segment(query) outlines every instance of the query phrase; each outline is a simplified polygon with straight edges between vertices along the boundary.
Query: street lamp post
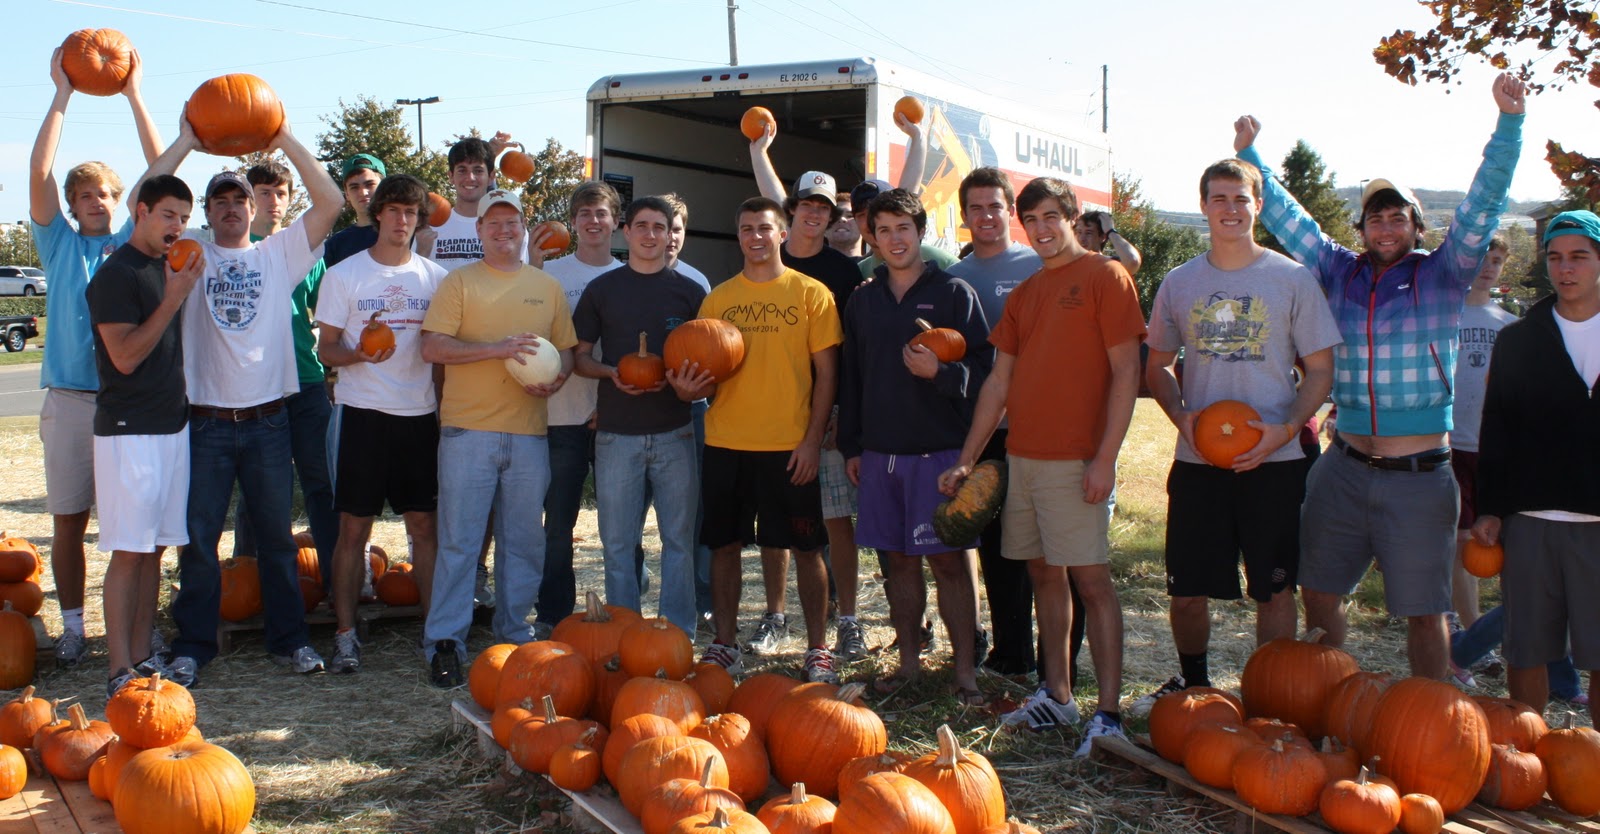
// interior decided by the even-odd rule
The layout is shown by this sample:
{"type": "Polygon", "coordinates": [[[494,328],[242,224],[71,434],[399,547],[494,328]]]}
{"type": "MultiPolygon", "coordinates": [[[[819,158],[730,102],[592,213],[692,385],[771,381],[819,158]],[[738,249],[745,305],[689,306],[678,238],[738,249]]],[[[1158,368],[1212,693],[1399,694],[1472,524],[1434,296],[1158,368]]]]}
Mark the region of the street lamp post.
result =
{"type": "Polygon", "coordinates": [[[398,99],[396,103],[400,105],[416,105],[418,122],[418,154],[422,153],[424,147],[423,132],[423,105],[438,103],[441,99],[435,95],[427,98],[407,99],[398,99]]]}

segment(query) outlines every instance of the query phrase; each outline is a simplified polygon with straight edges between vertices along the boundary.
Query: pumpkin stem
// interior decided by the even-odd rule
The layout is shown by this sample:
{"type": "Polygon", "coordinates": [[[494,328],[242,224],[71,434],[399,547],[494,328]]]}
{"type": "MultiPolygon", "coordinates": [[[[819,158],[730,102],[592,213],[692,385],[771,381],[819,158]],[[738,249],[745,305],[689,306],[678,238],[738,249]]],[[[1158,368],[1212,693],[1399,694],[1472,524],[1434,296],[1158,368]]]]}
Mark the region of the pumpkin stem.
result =
{"type": "Polygon", "coordinates": [[[591,726],[584,731],[577,740],[576,746],[585,747],[591,747],[599,728],[596,726],[591,726]]]}
{"type": "Polygon", "coordinates": [[[722,829],[730,828],[732,824],[729,818],[725,807],[718,807],[714,813],[713,819],[707,825],[707,827],[722,829]]]}
{"type": "Polygon", "coordinates": [[[653,676],[659,679],[663,679],[663,680],[667,678],[664,667],[658,667],[658,672],[653,676]]]}
{"type": "Polygon", "coordinates": [[[926,320],[922,318],[916,318],[915,321],[916,325],[923,331],[929,331],[935,328],[926,320]]]}
{"type": "Polygon", "coordinates": [[[645,358],[649,356],[647,348],[647,331],[641,331],[639,335],[639,341],[638,358],[645,358]]]}
{"type": "Polygon", "coordinates": [[[1336,739],[1332,736],[1327,736],[1323,738],[1320,753],[1329,754],[1341,752],[1334,747],[1336,739]]]}
{"type": "Polygon", "coordinates": [[[369,318],[368,326],[376,327],[379,323],[378,318],[384,310],[380,309],[374,311],[372,315],[369,318]]]}
{"type": "Polygon", "coordinates": [[[30,685],[25,687],[16,700],[19,703],[26,704],[32,700],[34,692],[36,691],[34,686],[30,685]]]}
{"type": "Polygon", "coordinates": [[[703,766],[701,777],[699,781],[702,788],[709,789],[713,786],[710,783],[714,770],[715,765],[721,760],[716,756],[708,756],[703,766]]]}
{"type": "Polygon", "coordinates": [[[790,804],[795,806],[804,805],[808,799],[805,789],[805,784],[802,782],[797,782],[792,785],[790,804]]]}
{"type": "Polygon", "coordinates": [[[81,704],[75,703],[69,707],[69,715],[72,729],[79,731],[85,730],[90,726],[84,710],[81,704]]]}
{"type": "Polygon", "coordinates": [[[1326,630],[1320,627],[1314,627],[1307,630],[1301,638],[1301,642],[1314,643],[1320,643],[1327,633],[1326,630]]]}
{"type": "Polygon", "coordinates": [[[545,720],[546,724],[552,724],[557,723],[559,717],[556,711],[552,696],[546,693],[542,698],[542,703],[544,708],[545,720]]]}
{"type": "MultiPolygon", "coordinates": [[[[1566,713],[1562,730],[1573,730],[1573,715],[1570,711],[1566,713]]],[[[9,602],[7,605],[9,609],[9,602]]]]}
{"type": "Polygon", "coordinates": [[[939,748],[938,755],[935,763],[935,767],[946,768],[954,767],[957,763],[970,761],[960,746],[958,740],[947,723],[939,727],[936,732],[939,748]]]}
{"type": "Polygon", "coordinates": [[[1362,766],[1359,771],[1356,783],[1363,786],[1368,783],[1369,775],[1369,770],[1366,766],[1362,766]]]}
{"type": "Polygon", "coordinates": [[[859,700],[865,691],[866,688],[864,684],[858,682],[847,684],[838,690],[835,696],[837,700],[849,703],[859,700]]]}
{"type": "Polygon", "coordinates": [[[146,689],[150,691],[155,691],[160,688],[161,678],[161,673],[158,671],[152,673],[148,680],[146,689]]]}
{"type": "Polygon", "coordinates": [[[1282,753],[1284,750],[1283,740],[1281,738],[1273,741],[1271,748],[1274,752],[1282,753]]]}
{"type": "Polygon", "coordinates": [[[583,622],[610,622],[612,618],[604,606],[598,594],[592,590],[588,590],[586,597],[586,610],[583,622]]]}
{"type": "Polygon", "coordinates": [[[7,611],[14,611],[13,606],[10,600],[3,600],[3,608],[0,608],[0,610],[7,611]]]}

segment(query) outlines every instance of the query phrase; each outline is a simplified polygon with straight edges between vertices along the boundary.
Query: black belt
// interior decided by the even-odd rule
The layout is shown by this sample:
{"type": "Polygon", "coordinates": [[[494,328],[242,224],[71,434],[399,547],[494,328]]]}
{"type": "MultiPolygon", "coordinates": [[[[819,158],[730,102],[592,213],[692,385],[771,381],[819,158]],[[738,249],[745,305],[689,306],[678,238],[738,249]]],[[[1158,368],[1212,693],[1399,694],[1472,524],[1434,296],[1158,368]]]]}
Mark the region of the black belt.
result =
{"type": "Polygon", "coordinates": [[[245,408],[218,408],[200,405],[191,405],[191,416],[216,419],[231,422],[243,422],[273,415],[282,411],[286,400],[280,399],[245,408]]]}
{"type": "Polygon", "coordinates": [[[1431,472],[1451,461],[1452,451],[1448,448],[1441,448],[1407,456],[1389,457],[1368,455],[1354,448],[1337,436],[1332,445],[1349,457],[1361,462],[1370,468],[1388,471],[1431,472]]]}

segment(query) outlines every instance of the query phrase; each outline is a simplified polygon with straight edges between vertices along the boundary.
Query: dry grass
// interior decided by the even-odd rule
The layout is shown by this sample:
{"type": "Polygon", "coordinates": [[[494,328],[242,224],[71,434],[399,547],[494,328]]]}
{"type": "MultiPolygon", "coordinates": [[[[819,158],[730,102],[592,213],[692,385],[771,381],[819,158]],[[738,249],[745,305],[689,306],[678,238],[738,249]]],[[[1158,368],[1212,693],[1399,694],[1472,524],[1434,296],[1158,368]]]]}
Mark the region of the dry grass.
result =
{"type": "MultiPolygon", "coordinates": [[[[236,752],[248,765],[258,787],[257,829],[263,832],[504,832],[569,829],[564,802],[546,786],[506,777],[496,766],[478,760],[473,739],[449,731],[448,703],[463,693],[431,689],[415,649],[421,624],[392,620],[373,625],[360,675],[299,678],[268,662],[258,637],[246,637],[206,668],[195,694],[204,734],[236,752]]],[[[1172,798],[1161,790],[1120,780],[1116,772],[1070,759],[1077,735],[998,732],[991,710],[963,708],[949,695],[948,673],[936,673],[878,703],[898,748],[932,750],[934,728],[948,722],[966,743],[990,756],[1005,782],[1012,813],[1050,831],[1229,831],[1232,819],[1205,801],[1172,798]]],[[[1162,561],[1166,474],[1175,434],[1153,402],[1141,400],[1122,459],[1113,547],[1127,630],[1123,697],[1149,691],[1177,670],[1167,626],[1162,561]]],[[[0,420],[0,526],[48,547],[51,521],[44,511],[41,456],[35,420],[0,420]]],[[[90,555],[88,613],[92,655],[76,669],[42,671],[41,691],[52,697],[76,696],[98,712],[105,679],[99,593],[105,561],[90,555]]],[[[1359,597],[1353,650],[1365,667],[1404,673],[1404,628],[1369,606],[1382,600],[1369,589],[1359,597]]],[[[1253,643],[1253,616],[1245,605],[1214,604],[1212,663],[1215,684],[1232,688],[1253,643]]],[[[893,636],[871,553],[863,556],[861,606],[870,645],[883,647],[893,636]]],[[[587,508],[579,521],[579,589],[601,586],[594,512],[587,508]]],[[[400,521],[385,517],[375,528],[374,540],[394,555],[406,552],[400,521]]],[[[982,685],[994,699],[1021,699],[1028,691],[1020,684],[988,676],[982,685]]],[[[785,648],[793,653],[749,667],[791,670],[797,666],[802,641],[797,627],[785,648]]],[[[751,620],[760,612],[759,573],[752,553],[743,614],[751,620]]],[[[870,678],[881,671],[877,657],[847,671],[848,678],[870,678]]],[[[331,630],[313,629],[313,643],[331,655],[331,630]]],[[[52,633],[59,630],[59,609],[52,600],[43,613],[52,633]]],[[[1087,707],[1095,697],[1092,679],[1076,686],[1087,707]]],[[[488,633],[474,630],[472,649],[486,646],[488,633]]],[[[175,555],[167,555],[168,578],[175,576],[175,555]]],[[[653,527],[647,530],[647,548],[658,546],[653,527]]],[[[942,669],[946,658],[936,653],[929,665],[942,669]]],[[[791,592],[790,611],[801,610],[791,592]]]]}

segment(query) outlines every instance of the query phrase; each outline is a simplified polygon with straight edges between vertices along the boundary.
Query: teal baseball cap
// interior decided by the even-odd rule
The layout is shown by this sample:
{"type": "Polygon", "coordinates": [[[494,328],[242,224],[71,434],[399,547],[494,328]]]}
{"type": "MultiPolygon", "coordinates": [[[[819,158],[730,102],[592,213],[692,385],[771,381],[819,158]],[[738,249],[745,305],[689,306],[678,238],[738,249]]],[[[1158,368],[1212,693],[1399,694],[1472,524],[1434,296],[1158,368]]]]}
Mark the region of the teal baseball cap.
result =
{"type": "Polygon", "coordinates": [[[342,165],[340,177],[341,184],[357,171],[370,169],[377,172],[381,178],[387,175],[385,164],[375,156],[365,153],[361,153],[348,158],[342,165]]]}
{"type": "Polygon", "coordinates": [[[1541,243],[1547,245],[1553,238],[1566,235],[1581,235],[1600,243],[1600,217],[1593,212],[1585,210],[1575,210],[1560,213],[1549,221],[1541,243]]]}

